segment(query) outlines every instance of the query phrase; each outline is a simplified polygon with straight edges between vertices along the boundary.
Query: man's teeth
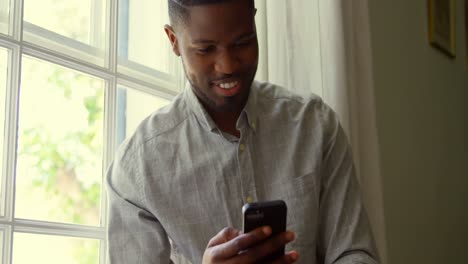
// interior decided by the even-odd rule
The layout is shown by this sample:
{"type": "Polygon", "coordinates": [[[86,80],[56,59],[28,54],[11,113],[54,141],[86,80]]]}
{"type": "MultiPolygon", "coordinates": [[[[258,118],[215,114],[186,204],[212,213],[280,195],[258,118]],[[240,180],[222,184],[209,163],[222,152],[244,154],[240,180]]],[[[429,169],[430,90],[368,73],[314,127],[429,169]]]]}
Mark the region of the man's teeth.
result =
{"type": "Polygon", "coordinates": [[[221,88],[226,89],[230,89],[236,86],[237,86],[238,82],[232,82],[230,83],[223,83],[219,85],[221,88]]]}

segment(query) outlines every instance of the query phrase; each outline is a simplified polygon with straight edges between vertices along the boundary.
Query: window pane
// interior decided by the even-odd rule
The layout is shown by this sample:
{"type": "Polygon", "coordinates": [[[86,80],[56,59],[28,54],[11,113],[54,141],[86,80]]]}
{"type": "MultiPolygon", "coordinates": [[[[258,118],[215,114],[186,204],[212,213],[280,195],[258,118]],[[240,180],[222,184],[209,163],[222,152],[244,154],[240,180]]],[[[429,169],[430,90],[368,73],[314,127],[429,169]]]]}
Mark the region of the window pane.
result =
{"type": "Polygon", "coordinates": [[[9,33],[9,25],[10,15],[9,17],[10,9],[10,1],[8,0],[0,0],[0,33],[7,34],[9,33]]]}
{"type": "Polygon", "coordinates": [[[0,229],[0,261],[4,260],[3,259],[3,257],[4,253],[3,255],[4,243],[4,230],[2,229],[0,229]]]}
{"type": "Polygon", "coordinates": [[[167,0],[140,0],[136,1],[124,0],[119,1],[120,14],[119,21],[119,32],[127,32],[126,37],[119,38],[119,56],[124,60],[126,59],[157,70],[162,72],[169,73],[169,43],[163,29],[164,25],[169,23],[167,7],[167,0]]]}
{"type": "Polygon", "coordinates": [[[2,133],[0,137],[0,184],[1,182],[0,191],[0,216],[5,216],[5,175],[3,175],[3,164],[5,157],[3,156],[4,150],[4,141],[6,134],[4,133],[5,129],[6,105],[6,91],[8,60],[8,51],[0,47],[0,130],[2,133]]]}
{"type": "Polygon", "coordinates": [[[172,52],[170,48],[170,44],[164,31],[164,25],[169,23],[167,5],[167,0],[140,0],[136,1],[126,0],[119,0],[119,39],[118,44],[119,66],[119,71],[131,75],[137,75],[141,78],[149,77],[147,78],[155,77],[171,82],[174,74],[174,60],[172,52]]]}
{"type": "Polygon", "coordinates": [[[143,119],[147,117],[153,112],[170,103],[170,100],[124,87],[118,87],[117,114],[117,144],[119,144],[127,137],[131,136],[143,119]]]}
{"type": "Polygon", "coordinates": [[[98,226],[100,223],[100,208],[102,169],[104,91],[105,81],[69,69],[28,57],[23,57],[22,65],[22,83],[20,97],[16,191],[15,218],[21,218],[98,226]]]}
{"type": "Polygon", "coordinates": [[[9,263],[9,258],[11,238],[10,237],[11,227],[8,225],[1,224],[0,227],[0,263],[9,263]]]}
{"type": "Polygon", "coordinates": [[[107,57],[105,51],[107,47],[106,43],[107,1],[103,0],[24,0],[24,39],[29,42],[79,58],[103,66],[107,57]]]}
{"type": "Polygon", "coordinates": [[[99,264],[99,254],[100,240],[69,237],[43,235],[20,233],[14,233],[13,256],[13,264],[20,264],[42,263],[53,264],[99,264]]]}

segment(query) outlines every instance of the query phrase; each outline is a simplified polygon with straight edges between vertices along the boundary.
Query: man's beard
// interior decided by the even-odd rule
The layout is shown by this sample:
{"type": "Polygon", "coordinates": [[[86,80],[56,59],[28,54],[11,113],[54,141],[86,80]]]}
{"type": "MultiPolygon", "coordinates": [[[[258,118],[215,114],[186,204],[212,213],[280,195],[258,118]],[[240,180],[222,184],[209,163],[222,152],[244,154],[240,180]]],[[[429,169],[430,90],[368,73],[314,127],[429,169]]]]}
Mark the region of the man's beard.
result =
{"type": "Polygon", "coordinates": [[[201,104],[206,108],[211,111],[219,113],[233,112],[237,110],[236,100],[235,97],[226,97],[224,100],[224,104],[220,105],[216,104],[217,103],[208,96],[197,86],[189,79],[187,78],[192,87],[193,91],[197,96],[202,98],[198,98],[201,104]]]}

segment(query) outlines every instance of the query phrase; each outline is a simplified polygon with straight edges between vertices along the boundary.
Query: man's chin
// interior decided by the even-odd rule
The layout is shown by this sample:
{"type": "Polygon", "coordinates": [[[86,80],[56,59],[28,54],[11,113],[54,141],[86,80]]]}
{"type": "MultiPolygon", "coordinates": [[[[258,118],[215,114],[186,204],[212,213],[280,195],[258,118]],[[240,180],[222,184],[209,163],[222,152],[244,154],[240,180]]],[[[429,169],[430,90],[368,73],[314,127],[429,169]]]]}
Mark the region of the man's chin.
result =
{"type": "Polygon", "coordinates": [[[230,113],[238,111],[240,111],[236,105],[232,104],[217,104],[212,110],[217,113],[230,113]]]}

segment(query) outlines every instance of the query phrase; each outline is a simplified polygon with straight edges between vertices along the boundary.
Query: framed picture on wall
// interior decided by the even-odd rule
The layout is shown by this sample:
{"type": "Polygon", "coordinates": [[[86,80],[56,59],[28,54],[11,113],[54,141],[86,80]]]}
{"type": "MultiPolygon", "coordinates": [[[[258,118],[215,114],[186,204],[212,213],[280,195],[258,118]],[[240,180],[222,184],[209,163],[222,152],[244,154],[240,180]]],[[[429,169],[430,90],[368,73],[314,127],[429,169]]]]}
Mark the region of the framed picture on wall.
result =
{"type": "Polygon", "coordinates": [[[454,58],[456,54],[456,49],[455,42],[456,44],[455,33],[455,0],[428,0],[428,13],[429,35],[429,41],[431,45],[437,48],[449,56],[454,58]]]}
{"type": "Polygon", "coordinates": [[[465,0],[465,36],[466,56],[467,64],[468,62],[468,0],[465,0]]]}

